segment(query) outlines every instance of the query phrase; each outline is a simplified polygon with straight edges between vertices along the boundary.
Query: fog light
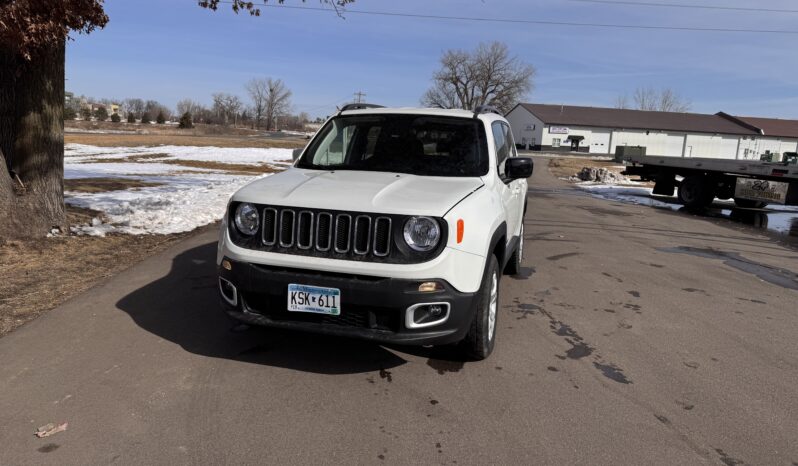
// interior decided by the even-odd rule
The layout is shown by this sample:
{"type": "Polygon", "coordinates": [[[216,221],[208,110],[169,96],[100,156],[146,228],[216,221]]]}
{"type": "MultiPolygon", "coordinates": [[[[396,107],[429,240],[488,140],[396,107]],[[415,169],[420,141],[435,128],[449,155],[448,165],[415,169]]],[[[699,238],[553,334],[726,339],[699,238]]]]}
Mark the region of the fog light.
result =
{"type": "Polygon", "coordinates": [[[225,259],[225,260],[222,261],[222,267],[226,270],[231,271],[232,269],[232,265],[230,261],[225,259]]]}
{"type": "Polygon", "coordinates": [[[418,290],[420,292],[430,292],[441,291],[445,288],[438,282],[430,281],[432,282],[424,282],[419,285],[418,290]]]}
{"type": "Polygon", "coordinates": [[[413,329],[430,327],[442,324],[447,321],[450,313],[450,304],[445,302],[437,303],[422,303],[416,304],[408,308],[406,312],[405,324],[408,329],[413,329]]]}
{"type": "Polygon", "coordinates": [[[235,286],[229,281],[219,276],[219,287],[221,295],[226,302],[232,306],[237,307],[238,303],[238,299],[237,290],[235,286]]]}

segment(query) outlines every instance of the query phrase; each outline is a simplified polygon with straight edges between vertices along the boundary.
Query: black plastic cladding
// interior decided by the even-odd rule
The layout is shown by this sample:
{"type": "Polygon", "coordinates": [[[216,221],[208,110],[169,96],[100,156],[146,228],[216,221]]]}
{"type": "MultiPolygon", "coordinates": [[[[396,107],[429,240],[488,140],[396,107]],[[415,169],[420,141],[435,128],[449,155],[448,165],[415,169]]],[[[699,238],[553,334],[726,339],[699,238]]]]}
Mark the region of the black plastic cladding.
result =
{"type": "MultiPolygon", "coordinates": [[[[405,242],[403,236],[404,223],[411,216],[317,209],[298,208],[287,206],[277,206],[255,205],[261,217],[261,227],[256,235],[248,238],[236,229],[233,221],[228,222],[228,232],[233,243],[244,248],[268,252],[314,257],[370,262],[409,264],[426,262],[438,256],[446,246],[448,226],[444,219],[435,217],[441,228],[441,236],[438,246],[430,252],[413,251],[405,242]]],[[[231,220],[239,203],[231,203],[229,213],[231,220]]]]}

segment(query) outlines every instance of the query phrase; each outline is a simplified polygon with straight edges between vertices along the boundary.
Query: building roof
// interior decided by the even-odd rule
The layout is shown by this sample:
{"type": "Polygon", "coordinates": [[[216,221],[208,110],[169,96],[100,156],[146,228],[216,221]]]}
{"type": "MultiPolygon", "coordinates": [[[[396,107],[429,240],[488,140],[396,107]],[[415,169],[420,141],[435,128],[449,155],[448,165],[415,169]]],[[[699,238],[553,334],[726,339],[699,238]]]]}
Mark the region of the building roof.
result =
{"type": "Polygon", "coordinates": [[[718,115],[634,110],[594,107],[522,103],[518,104],[547,124],[553,125],[603,127],[626,129],[657,130],[688,132],[713,133],[744,135],[760,134],[754,129],[722,117],[718,115]]]}
{"type": "Polygon", "coordinates": [[[735,116],[736,119],[762,130],[765,136],[770,136],[792,138],[798,138],[798,120],[788,120],[772,118],[748,117],[735,116]]]}

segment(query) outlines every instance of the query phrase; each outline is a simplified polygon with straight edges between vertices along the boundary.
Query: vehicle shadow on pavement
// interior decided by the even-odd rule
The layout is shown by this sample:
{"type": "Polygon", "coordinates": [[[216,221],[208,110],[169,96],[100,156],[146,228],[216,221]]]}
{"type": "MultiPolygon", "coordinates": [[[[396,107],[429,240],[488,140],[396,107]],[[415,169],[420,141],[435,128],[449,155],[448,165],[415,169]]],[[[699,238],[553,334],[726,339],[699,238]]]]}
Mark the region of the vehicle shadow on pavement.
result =
{"type": "Polygon", "coordinates": [[[235,323],[221,311],[218,300],[215,259],[216,243],[212,242],[185,251],[174,258],[171,269],[168,274],[127,295],[117,302],[117,308],[125,312],[143,329],[179,345],[185,350],[198,355],[324,374],[346,374],[370,372],[387,369],[405,364],[405,360],[377,344],[341,338],[335,338],[303,333],[261,328],[251,328],[242,332],[232,331],[235,323]]]}

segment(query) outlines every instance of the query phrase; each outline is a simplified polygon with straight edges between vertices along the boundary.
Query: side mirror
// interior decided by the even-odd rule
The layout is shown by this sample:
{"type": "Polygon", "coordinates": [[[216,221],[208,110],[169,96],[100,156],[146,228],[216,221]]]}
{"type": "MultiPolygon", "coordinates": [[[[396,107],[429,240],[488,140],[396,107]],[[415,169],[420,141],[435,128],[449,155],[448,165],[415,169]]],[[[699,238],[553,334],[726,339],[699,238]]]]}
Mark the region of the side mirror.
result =
{"type": "Polygon", "coordinates": [[[512,158],[508,158],[505,163],[505,177],[508,179],[513,180],[525,178],[529,178],[533,174],[534,164],[532,158],[526,157],[516,157],[512,158]]]}
{"type": "Polygon", "coordinates": [[[292,157],[293,161],[296,161],[301,155],[304,150],[304,148],[300,148],[298,149],[294,149],[292,153],[292,157]]]}

